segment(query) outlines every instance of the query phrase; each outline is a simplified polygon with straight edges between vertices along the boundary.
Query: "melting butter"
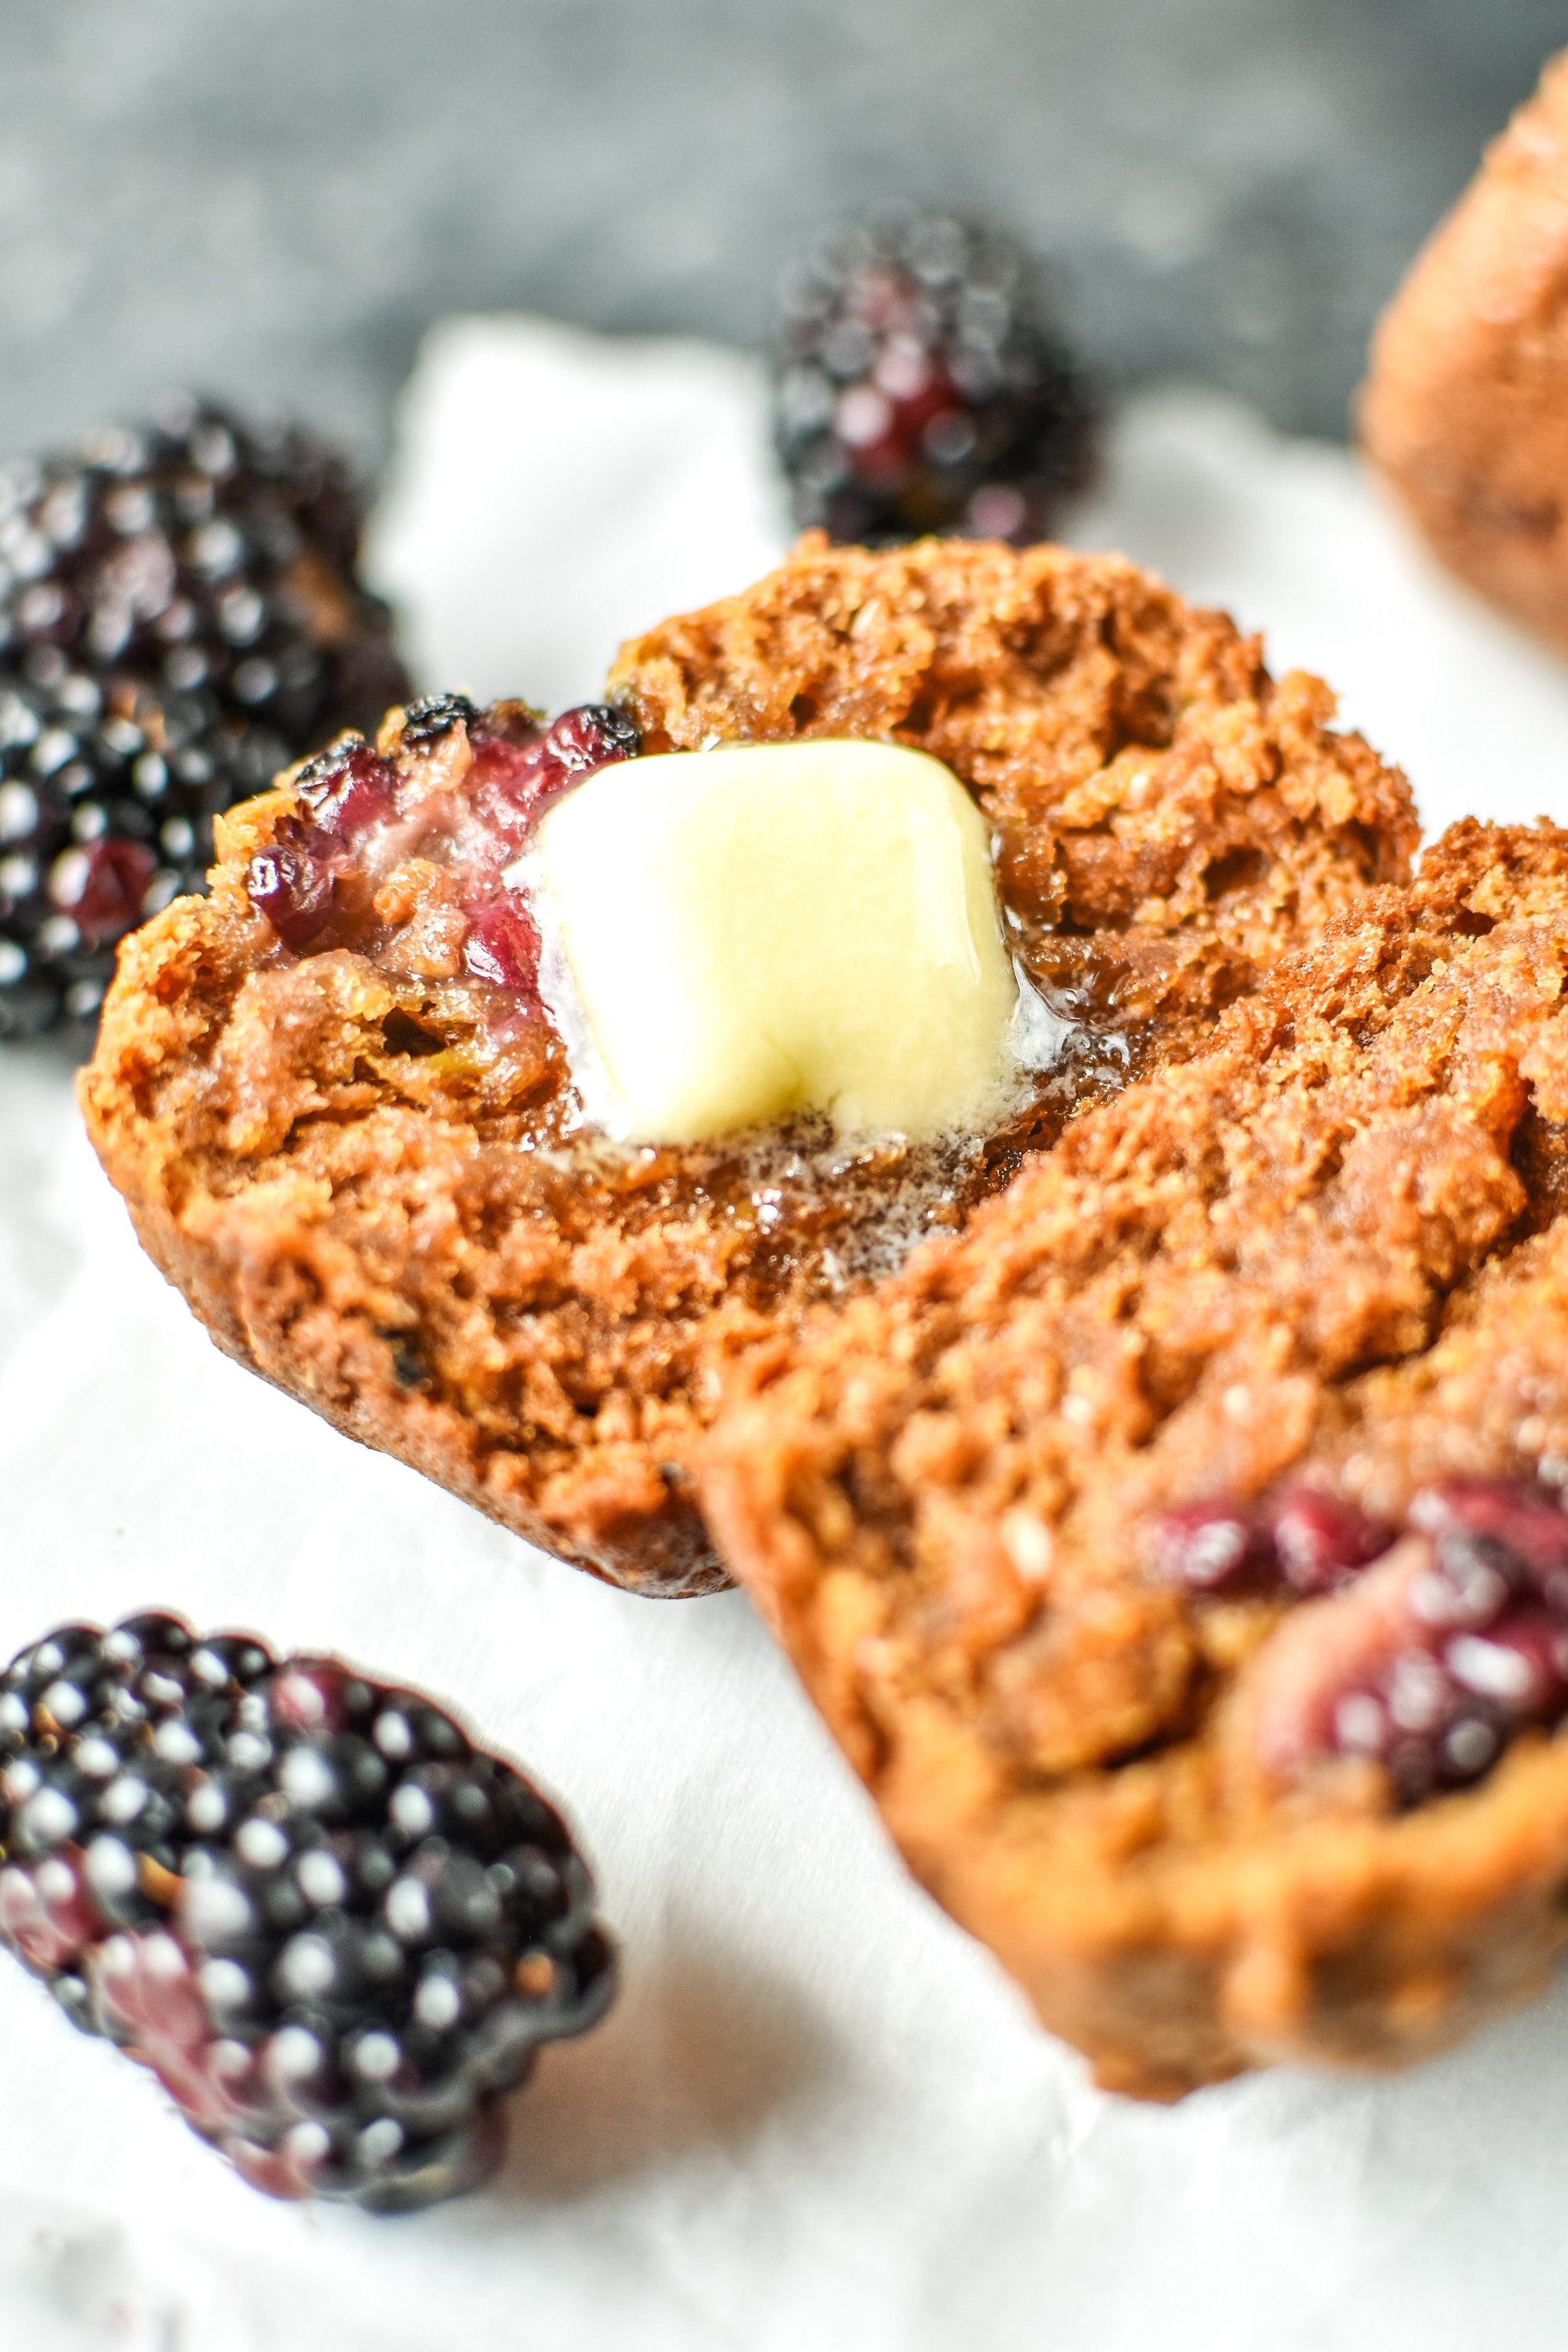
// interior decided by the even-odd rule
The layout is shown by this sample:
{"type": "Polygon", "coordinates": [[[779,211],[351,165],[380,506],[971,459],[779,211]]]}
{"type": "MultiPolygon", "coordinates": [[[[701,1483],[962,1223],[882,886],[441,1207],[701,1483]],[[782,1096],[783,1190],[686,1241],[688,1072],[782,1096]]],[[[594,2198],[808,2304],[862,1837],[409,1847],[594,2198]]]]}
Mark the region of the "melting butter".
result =
{"type": "Polygon", "coordinates": [[[840,1134],[899,1132],[918,1139],[983,1129],[1013,1079],[1018,990],[999,923],[986,824],[974,803],[947,767],[922,752],[868,740],[812,740],[633,759],[598,771],[546,815],[539,829],[533,876],[616,1108],[608,1123],[631,1140],[692,1142],[807,1111],[824,1112],[840,1134]]]}

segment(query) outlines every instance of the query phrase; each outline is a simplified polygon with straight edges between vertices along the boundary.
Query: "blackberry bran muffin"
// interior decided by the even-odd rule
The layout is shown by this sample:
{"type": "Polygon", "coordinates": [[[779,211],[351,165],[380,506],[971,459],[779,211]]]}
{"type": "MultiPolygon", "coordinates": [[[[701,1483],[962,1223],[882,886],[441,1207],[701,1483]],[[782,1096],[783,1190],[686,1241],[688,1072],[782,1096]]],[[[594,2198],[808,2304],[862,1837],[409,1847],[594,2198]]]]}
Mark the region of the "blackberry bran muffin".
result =
{"type": "Polygon", "coordinates": [[[956,1225],[1080,1106],[1205,1042],[1225,1003],[1370,887],[1403,877],[1416,833],[1405,783],[1357,738],[1331,731],[1331,696],[1310,677],[1269,678],[1258,644],[1119,560],[937,541],[877,556],[807,540],[781,571],[730,601],[667,625],[623,649],[606,706],[567,715],[542,736],[524,707],[437,700],[390,715],[375,749],[350,740],[224,821],[210,899],[179,902],[127,941],[81,1098],[94,1142],[150,1253],[226,1350],[358,1437],[410,1463],[531,1540],[614,1581],[647,1593],[695,1593],[726,1581],[698,1511],[689,1465],[729,1357],[886,1271],[931,1229],[956,1225]],[[893,1138],[844,1148],[811,1125],[700,1147],[629,1149],[584,1128],[568,1059],[538,997],[531,919],[499,884],[541,794],[626,753],[812,736],[889,738],[934,752],[978,798],[996,832],[998,887],[1017,955],[1055,1008],[1060,1053],[1004,1131],[922,1155],[893,1138]]]}
{"type": "Polygon", "coordinates": [[[1568,650],[1568,53],[1549,63],[1537,93],[1491,146],[1479,174],[1419,256],[1376,331],[1358,419],[1363,447],[1445,564],[1470,585],[1562,649],[1568,650]]]}
{"type": "Polygon", "coordinates": [[[1159,2098],[1277,2058],[1399,2063],[1538,1989],[1568,1922],[1568,832],[1464,823],[1429,851],[1415,887],[1370,893],[1227,1013],[1208,1052],[1089,1111],[959,1235],[920,1252],[893,1282],[737,1370],[700,1474],[714,1538],[779,1634],[917,1876],[1020,1979],[1045,2023],[1089,2053],[1104,2085],[1159,2098]]]}

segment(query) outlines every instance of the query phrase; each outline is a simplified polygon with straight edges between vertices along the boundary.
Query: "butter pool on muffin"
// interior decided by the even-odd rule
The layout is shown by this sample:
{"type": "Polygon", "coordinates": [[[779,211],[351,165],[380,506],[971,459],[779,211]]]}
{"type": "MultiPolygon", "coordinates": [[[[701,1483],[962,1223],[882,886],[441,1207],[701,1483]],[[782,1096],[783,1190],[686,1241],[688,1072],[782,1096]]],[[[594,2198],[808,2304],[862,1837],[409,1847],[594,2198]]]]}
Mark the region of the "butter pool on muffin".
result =
{"type": "Polygon", "coordinates": [[[689,1593],[726,1580],[697,1503],[690,1465],[730,1360],[886,1276],[930,1234],[953,1230],[1089,1105],[1203,1045],[1225,1005],[1372,887],[1403,878],[1416,832],[1405,780],[1331,724],[1332,698],[1313,679],[1269,677],[1256,643],[1118,559],[941,541],[877,554],[806,541],[783,570],[728,602],[665,624],[623,649],[604,703],[542,726],[525,706],[439,698],[390,716],[374,746],[349,738],[226,822],[211,899],[178,902],[127,945],[83,1097],[91,1134],[150,1250],[226,1349],[356,1436],[400,1455],[534,1542],[633,1590],[689,1593]],[[781,978],[773,1079],[737,1084],[768,1009],[745,950],[788,964],[790,897],[805,971],[781,978]],[[775,803],[770,822],[715,844],[752,778],[775,803]],[[903,927],[913,1024],[887,982],[903,927]],[[592,871],[600,835],[605,894],[624,916],[597,922],[592,871]],[[647,1041],[665,1021],[673,1063],[659,1077],[647,1041]],[[683,916],[669,902],[708,860],[706,883],[683,916]],[[845,806],[850,773],[866,782],[858,815],[845,806]],[[812,818],[791,843],[790,799],[812,818]],[[896,1065],[909,1091],[877,1095],[896,1065]],[[922,1067],[919,1026],[941,1040],[922,1067]]]}

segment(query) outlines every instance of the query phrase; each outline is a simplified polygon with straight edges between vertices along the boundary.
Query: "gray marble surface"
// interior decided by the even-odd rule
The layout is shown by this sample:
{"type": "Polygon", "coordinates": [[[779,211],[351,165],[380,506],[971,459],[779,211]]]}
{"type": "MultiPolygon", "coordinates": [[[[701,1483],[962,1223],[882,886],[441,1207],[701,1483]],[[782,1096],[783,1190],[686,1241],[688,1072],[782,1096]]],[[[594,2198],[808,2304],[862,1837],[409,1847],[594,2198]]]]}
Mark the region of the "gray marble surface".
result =
{"type": "Polygon", "coordinates": [[[990,213],[1058,257],[1078,338],[1109,382],[1195,376],[1243,394],[1287,427],[1340,434],[1371,321],[1408,257],[1568,26],[1565,0],[6,0],[0,11],[0,447],[28,448],[140,404],[175,379],[296,406],[349,434],[368,460],[384,449],[394,394],[428,320],[454,308],[531,307],[595,327],[760,339],[773,273],[816,226],[847,209],[899,194],[990,213]]]}

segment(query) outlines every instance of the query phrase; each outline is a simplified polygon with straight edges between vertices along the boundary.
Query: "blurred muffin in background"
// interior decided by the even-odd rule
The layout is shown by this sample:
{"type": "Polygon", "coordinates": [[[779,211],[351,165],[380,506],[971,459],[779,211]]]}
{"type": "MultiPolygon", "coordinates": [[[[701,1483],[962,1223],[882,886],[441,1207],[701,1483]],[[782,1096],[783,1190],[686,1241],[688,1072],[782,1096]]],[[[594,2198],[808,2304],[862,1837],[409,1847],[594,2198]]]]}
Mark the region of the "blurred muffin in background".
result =
{"type": "Polygon", "coordinates": [[[1537,92],[1489,150],[1480,173],[1423,249],[1377,328],[1357,416],[1363,447],[1445,565],[1558,648],[1568,651],[1568,51],[1548,63],[1537,92]]]}

